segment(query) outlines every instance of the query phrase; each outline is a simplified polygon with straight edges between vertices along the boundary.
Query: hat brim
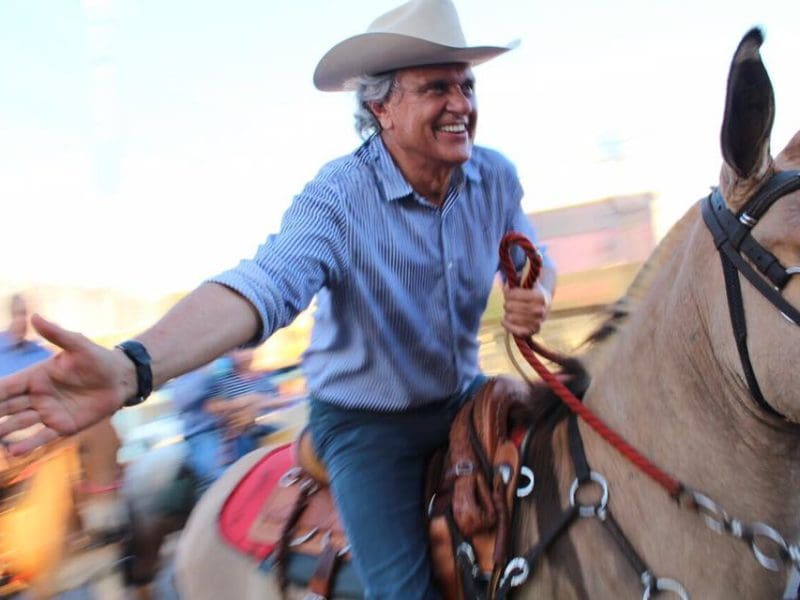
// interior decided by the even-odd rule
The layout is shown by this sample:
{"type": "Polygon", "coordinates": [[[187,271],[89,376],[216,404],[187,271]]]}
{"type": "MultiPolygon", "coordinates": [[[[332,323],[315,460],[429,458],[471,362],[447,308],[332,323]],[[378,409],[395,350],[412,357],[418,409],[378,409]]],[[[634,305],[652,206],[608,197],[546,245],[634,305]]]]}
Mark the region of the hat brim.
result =
{"type": "Polygon", "coordinates": [[[354,89],[356,79],[363,75],[373,75],[408,67],[453,63],[465,63],[477,65],[517,47],[518,41],[505,46],[450,47],[411,36],[391,33],[366,33],[346,39],[335,46],[325,54],[316,67],[313,79],[315,87],[323,91],[342,91],[354,89]]]}

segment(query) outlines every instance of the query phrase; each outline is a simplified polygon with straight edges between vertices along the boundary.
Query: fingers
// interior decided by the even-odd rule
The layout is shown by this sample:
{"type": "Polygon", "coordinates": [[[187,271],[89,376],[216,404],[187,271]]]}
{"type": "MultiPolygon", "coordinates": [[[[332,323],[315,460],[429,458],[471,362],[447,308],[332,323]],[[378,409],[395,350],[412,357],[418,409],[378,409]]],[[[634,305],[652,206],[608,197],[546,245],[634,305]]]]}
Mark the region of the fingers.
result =
{"type": "Polygon", "coordinates": [[[540,321],[525,325],[521,325],[510,322],[505,318],[504,318],[501,323],[505,330],[513,335],[519,337],[528,337],[539,332],[541,328],[541,321],[540,321]]]}
{"type": "Polygon", "coordinates": [[[0,415],[9,414],[6,404],[9,400],[26,393],[28,385],[28,377],[27,370],[5,377],[0,378],[0,415]]]}
{"type": "Polygon", "coordinates": [[[29,396],[25,395],[17,395],[9,398],[4,401],[0,401],[0,416],[9,415],[14,415],[30,408],[31,406],[29,396]]]}
{"type": "Polygon", "coordinates": [[[37,412],[33,410],[24,410],[14,414],[0,418],[0,439],[34,425],[41,424],[41,421],[37,412]]]}
{"type": "Polygon", "coordinates": [[[22,440],[9,444],[8,449],[11,454],[15,456],[20,456],[28,453],[44,445],[57,440],[60,436],[53,430],[47,427],[43,427],[34,434],[22,440]]]}
{"type": "Polygon", "coordinates": [[[503,327],[513,335],[525,337],[538,333],[546,316],[548,307],[547,299],[540,288],[529,289],[504,287],[504,316],[502,322],[503,327]]]}
{"type": "Polygon", "coordinates": [[[54,323],[45,319],[38,314],[34,314],[31,318],[31,323],[35,330],[43,337],[52,343],[65,350],[74,350],[85,347],[87,340],[83,335],[66,330],[54,323]]]}

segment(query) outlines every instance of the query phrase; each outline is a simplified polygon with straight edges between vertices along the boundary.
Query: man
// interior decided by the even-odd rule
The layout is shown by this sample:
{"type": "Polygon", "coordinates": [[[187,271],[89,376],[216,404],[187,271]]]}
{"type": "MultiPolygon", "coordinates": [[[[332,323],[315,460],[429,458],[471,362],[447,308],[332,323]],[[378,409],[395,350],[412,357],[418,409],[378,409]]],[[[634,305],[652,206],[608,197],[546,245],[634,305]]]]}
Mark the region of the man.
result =
{"type": "Polygon", "coordinates": [[[276,399],[277,389],[266,372],[252,369],[254,350],[250,348],[240,348],[232,351],[207,366],[176,378],[166,387],[172,403],[179,411],[184,424],[184,436],[189,447],[187,463],[198,480],[197,498],[224,472],[227,466],[240,457],[256,448],[260,437],[275,429],[271,426],[256,425],[256,418],[267,409],[281,405],[281,401],[276,399]]]}
{"type": "Polygon", "coordinates": [[[27,302],[21,294],[13,294],[9,301],[10,323],[8,329],[4,332],[0,332],[0,376],[11,374],[50,357],[52,353],[37,342],[27,339],[29,327],[27,302]]]}
{"type": "MultiPolygon", "coordinates": [[[[522,191],[513,166],[498,153],[473,145],[478,115],[472,66],[508,51],[508,47],[467,47],[454,7],[449,0],[413,0],[378,18],[366,32],[336,45],[319,61],[313,81],[322,90],[357,89],[357,127],[373,132],[356,152],[327,164],[292,203],[277,234],[270,236],[253,259],[206,282],[176,305],[155,326],[115,350],[104,349],[37,316],[33,325],[64,351],[23,376],[0,380],[0,415],[10,415],[0,434],[39,422],[46,426],[31,439],[11,446],[18,454],[83,427],[128,403],[142,400],[154,385],[208,362],[236,345],[255,344],[287,324],[317,296],[318,303],[311,343],[303,359],[310,395],[310,429],[318,453],[326,465],[367,598],[437,598],[429,561],[422,504],[424,467],[431,452],[445,443],[452,417],[483,379],[479,373],[477,331],[498,266],[497,247],[506,231],[519,230],[535,242],[535,233],[520,207],[522,191]]],[[[556,277],[545,253],[540,285],[530,290],[504,288],[504,328],[516,335],[536,334],[545,318],[556,277]]]]}

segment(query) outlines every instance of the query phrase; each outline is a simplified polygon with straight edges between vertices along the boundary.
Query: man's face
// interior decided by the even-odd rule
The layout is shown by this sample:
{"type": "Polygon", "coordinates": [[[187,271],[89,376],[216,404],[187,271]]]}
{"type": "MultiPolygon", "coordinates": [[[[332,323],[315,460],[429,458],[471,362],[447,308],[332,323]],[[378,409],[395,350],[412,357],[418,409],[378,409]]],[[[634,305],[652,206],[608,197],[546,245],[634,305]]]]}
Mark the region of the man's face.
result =
{"type": "Polygon", "coordinates": [[[403,156],[394,156],[403,162],[404,158],[411,159],[412,163],[426,164],[434,168],[439,166],[454,167],[470,159],[477,120],[477,105],[474,88],[474,78],[470,66],[461,64],[451,64],[403,69],[397,72],[394,88],[389,98],[376,112],[383,130],[382,134],[393,154],[399,153],[403,156]]]}
{"type": "Polygon", "coordinates": [[[18,297],[12,300],[11,305],[11,321],[8,330],[9,335],[18,343],[24,340],[27,334],[28,326],[28,313],[25,301],[18,297]]]}

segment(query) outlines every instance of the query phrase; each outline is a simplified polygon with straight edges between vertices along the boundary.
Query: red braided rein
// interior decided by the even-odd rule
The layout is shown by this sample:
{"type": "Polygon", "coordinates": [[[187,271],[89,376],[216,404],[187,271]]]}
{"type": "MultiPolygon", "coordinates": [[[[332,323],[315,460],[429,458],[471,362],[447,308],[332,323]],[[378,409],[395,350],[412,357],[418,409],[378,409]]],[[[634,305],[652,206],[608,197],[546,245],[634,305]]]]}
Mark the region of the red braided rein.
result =
{"type": "MultiPolygon", "coordinates": [[[[683,484],[652,463],[587,407],[558,379],[542,363],[536,355],[537,349],[543,356],[547,355],[529,338],[514,336],[517,346],[530,365],[557,396],[566,404],[568,408],[582,419],[640,470],[663,487],[672,497],[677,499],[683,490],[683,484]]],[[[524,252],[529,262],[530,269],[521,286],[528,289],[533,286],[541,271],[542,261],[540,254],[525,236],[516,232],[508,232],[500,243],[500,263],[509,286],[517,288],[520,284],[511,255],[513,245],[519,246],[524,252]]]]}

